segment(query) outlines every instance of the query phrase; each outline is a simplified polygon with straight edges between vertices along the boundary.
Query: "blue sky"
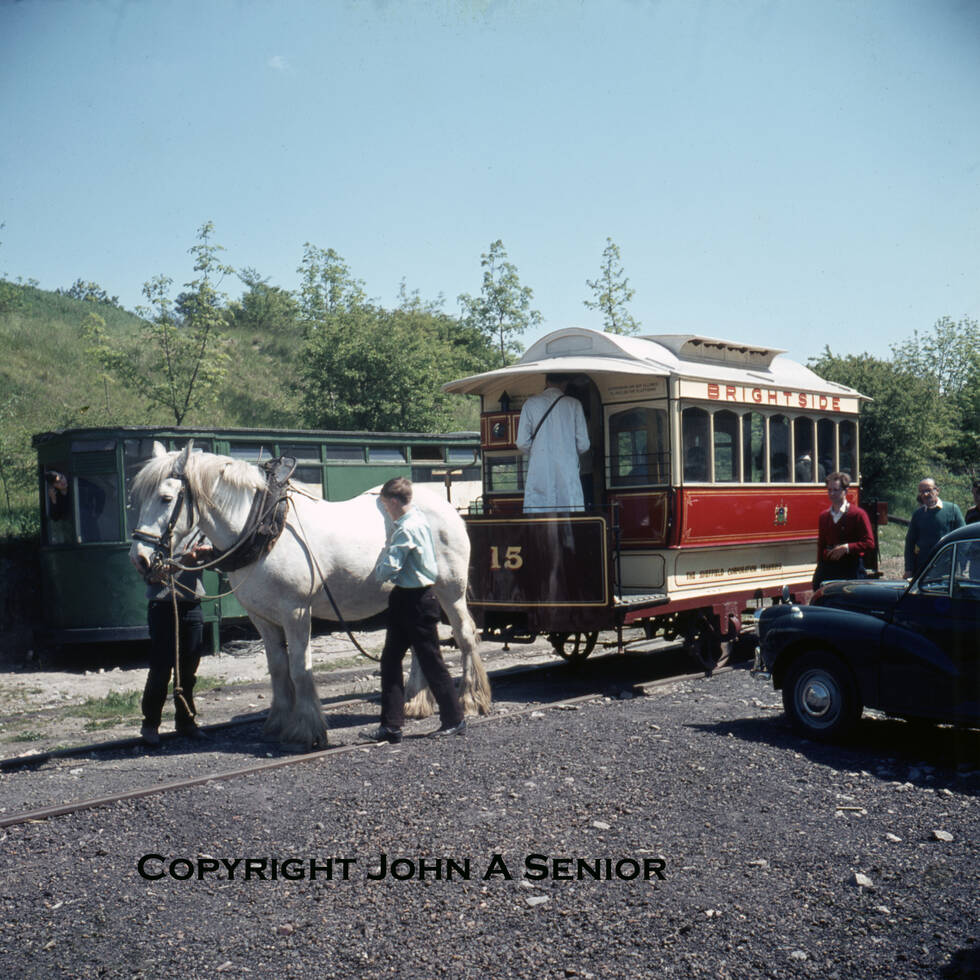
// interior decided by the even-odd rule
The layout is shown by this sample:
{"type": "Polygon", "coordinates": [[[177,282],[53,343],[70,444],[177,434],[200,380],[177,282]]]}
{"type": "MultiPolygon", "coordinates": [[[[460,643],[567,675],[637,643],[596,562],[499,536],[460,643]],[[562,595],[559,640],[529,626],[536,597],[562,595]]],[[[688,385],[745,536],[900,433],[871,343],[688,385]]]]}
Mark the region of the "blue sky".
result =
{"type": "MultiPolygon", "coordinates": [[[[393,306],[401,282],[455,314],[457,294],[480,292],[480,255],[500,238],[545,321],[530,337],[568,325],[601,326],[599,315],[583,307],[609,235],[619,246],[635,296],[630,308],[645,333],[695,333],[781,347],[803,362],[823,349],[888,356],[890,346],[946,316],[980,319],[980,4],[974,0],[400,0],[0,0],[0,275],[35,279],[49,290],[92,279],[132,309],[145,281],[164,273],[179,285],[194,277],[188,250],[201,223],[211,219],[228,264],[255,268],[275,285],[295,289],[304,242],[339,251],[372,298],[393,306]]],[[[243,287],[231,279],[223,287],[234,297],[243,287]]]]}

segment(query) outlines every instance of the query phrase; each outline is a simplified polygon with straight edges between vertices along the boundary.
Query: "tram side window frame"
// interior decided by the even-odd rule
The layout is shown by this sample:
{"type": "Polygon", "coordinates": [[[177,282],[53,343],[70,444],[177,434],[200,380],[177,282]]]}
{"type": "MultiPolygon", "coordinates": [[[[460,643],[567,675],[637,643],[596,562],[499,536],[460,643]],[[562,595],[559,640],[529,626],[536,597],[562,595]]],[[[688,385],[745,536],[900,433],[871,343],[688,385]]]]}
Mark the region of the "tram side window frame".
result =
{"type": "Polygon", "coordinates": [[[629,488],[670,485],[670,434],[668,410],[665,403],[639,403],[615,406],[618,411],[607,410],[606,427],[608,434],[606,458],[606,485],[611,490],[620,490],[629,488]]]}
{"type": "Polygon", "coordinates": [[[739,414],[731,409],[720,409],[710,414],[712,482],[728,484],[741,482],[740,428],[741,424],[739,414]],[[723,417],[726,424],[719,426],[718,421],[723,417]],[[724,459],[725,453],[729,456],[729,460],[724,459]],[[724,438],[729,440],[726,445],[724,438]]]}
{"type": "Polygon", "coordinates": [[[827,474],[845,468],[855,482],[859,479],[860,426],[857,417],[832,417],[802,412],[770,411],[748,408],[740,411],[731,407],[683,404],[680,411],[681,437],[684,456],[681,467],[683,484],[703,485],[766,484],[815,487],[824,484],[827,474]],[[695,466],[691,450],[700,447],[706,440],[710,450],[707,469],[695,466]],[[810,456],[806,469],[800,466],[800,456],[810,456]],[[734,429],[734,445],[720,437],[726,435],[730,438],[734,429]],[[721,458],[721,453],[729,453],[727,461],[721,458]]]}
{"type": "Polygon", "coordinates": [[[767,417],[769,458],[769,483],[793,483],[791,470],[793,429],[790,417],[780,412],[767,417]]]}

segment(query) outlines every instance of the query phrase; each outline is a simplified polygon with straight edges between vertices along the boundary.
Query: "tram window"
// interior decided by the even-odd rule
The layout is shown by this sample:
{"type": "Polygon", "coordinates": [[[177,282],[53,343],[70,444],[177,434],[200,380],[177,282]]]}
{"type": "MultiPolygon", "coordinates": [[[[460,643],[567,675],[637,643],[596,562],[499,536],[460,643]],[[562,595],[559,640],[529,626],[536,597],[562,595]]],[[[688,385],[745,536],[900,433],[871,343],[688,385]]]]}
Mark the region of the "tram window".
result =
{"type": "Polygon", "coordinates": [[[243,460],[252,463],[259,463],[276,457],[271,445],[259,443],[230,443],[229,448],[229,455],[234,459],[243,460]]]}
{"type": "Polygon", "coordinates": [[[327,460],[333,462],[364,462],[364,449],[361,445],[343,444],[326,444],[326,452],[327,460]]]}
{"type": "Polygon", "coordinates": [[[743,462],[743,481],[748,482],[765,482],[766,435],[765,420],[761,413],[749,412],[742,416],[743,436],[742,440],[743,462]]]}
{"type": "Polygon", "coordinates": [[[297,462],[291,478],[292,482],[311,495],[319,499],[323,499],[323,479],[319,445],[308,443],[280,443],[279,448],[279,455],[294,458],[297,462]]]}
{"type": "Polygon", "coordinates": [[[442,462],[444,458],[443,448],[437,446],[411,446],[411,457],[413,461],[435,461],[442,462]]]}
{"type": "Polygon", "coordinates": [[[709,479],[708,466],[709,418],[707,410],[697,408],[685,408],[682,414],[682,426],[684,461],[684,481],[705,481],[709,479]]]}
{"type": "Polygon", "coordinates": [[[142,439],[123,439],[124,480],[126,496],[126,511],[127,535],[131,533],[137,526],[139,511],[131,497],[131,490],[133,480],[146,461],[152,456],[154,440],[150,438],[142,439]]]}
{"type": "Polygon", "coordinates": [[[826,475],[838,470],[836,462],[836,428],[834,422],[828,419],[819,419],[817,425],[818,464],[823,468],[826,475]]]}
{"type": "MultiPolygon", "coordinates": [[[[193,437],[191,440],[172,440],[174,450],[183,450],[187,445],[189,441],[193,443],[192,453],[208,452],[212,452],[212,440],[193,437]]],[[[152,456],[152,447],[150,454],[152,456]]]]}
{"type": "Polygon", "coordinates": [[[816,463],[816,455],[814,443],[814,419],[799,417],[794,420],[794,447],[795,455],[794,476],[796,482],[801,483],[823,482],[826,475],[824,467],[816,463]]]}
{"type": "Polygon", "coordinates": [[[115,439],[95,440],[86,440],[76,439],[72,441],[71,448],[72,453],[90,453],[97,452],[114,453],[116,444],[115,439]]]}
{"type": "Polygon", "coordinates": [[[396,462],[404,463],[406,460],[406,455],[404,449],[397,447],[369,447],[369,458],[371,462],[383,462],[387,463],[396,462]]]}
{"type": "Polygon", "coordinates": [[[120,540],[117,479],[115,474],[97,475],[76,476],[76,486],[78,497],[79,531],[79,542],[116,541],[120,540]]]}
{"type": "Polygon", "coordinates": [[[472,463],[477,453],[475,448],[457,447],[449,447],[448,452],[448,461],[453,462],[457,462],[472,463]]]}
{"type": "Polygon", "coordinates": [[[59,461],[45,465],[43,472],[44,485],[43,489],[46,519],[46,544],[66,544],[72,541],[72,524],[70,480],[68,478],[68,467],[66,463],[59,461]]]}
{"type": "Polygon", "coordinates": [[[285,444],[280,444],[280,455],[294,458],[299,462],[314,463],[318,464],[320,461],[320,450],[319,445],[306,443],[296,444],[285,444]]]}
{"type": "Polygon", "coordinates": [[[291,477],[291,482],[297,485],[303,490],[318,499],[323,499],[322,468],[318,465],[297,465],[291,477]]]}
{"type": "Polygon", "coordinates": [[[790,478],[790,427],[788,417],[781,415],[770,416],[769,424],[770,482],[788,482],[790,478]]]}
{"type": "Polygon", "coordinates": [[[840,421],[838,433],[839,441],[839,469],[856,479],[857,473],[856,446],[856,424],[851,421],[840,421]]]}
{"type": "Polygon", "coordinates": [[[714,482],[735,482],[739,480],[738,463],[738,417],[734,412],[723,410],[714,413],[714,434],[713,438],[714,460],[714,482]]]}
{"type": "Polygon", "coordinates": [[[523,458],[515,456],[489,457],[485,458],[486,480],[486,488],[488,492],[514,492],[523,491],[524,485],[523,458]]]}
{"type": "Polygon", "coordinates": [[[668,456],[667,415],[665,409],[653,408],[635,408],[612,415],[609,420],[610,444],[610,486],[623,486],[661,484],[667,482],[667,460],[668,456]]]}

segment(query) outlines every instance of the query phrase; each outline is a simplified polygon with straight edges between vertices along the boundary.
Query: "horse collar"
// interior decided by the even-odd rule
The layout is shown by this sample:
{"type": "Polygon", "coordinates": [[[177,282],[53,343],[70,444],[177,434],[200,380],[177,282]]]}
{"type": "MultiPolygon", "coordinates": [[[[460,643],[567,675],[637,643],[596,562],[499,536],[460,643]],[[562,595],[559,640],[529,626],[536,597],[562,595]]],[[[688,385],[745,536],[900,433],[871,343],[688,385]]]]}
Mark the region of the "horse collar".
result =
{"type": "Polygon", "coordinates": [[[280,457],[261,464],[266,480],[265,487],[255,492],[249,514],[236,542],[224,551],[216,551],[213,565],[223,572],[234,571],[254,562],[271,550],[284,529],[288,503],[288,481],[297,464],[293,457],[280,457]]]}

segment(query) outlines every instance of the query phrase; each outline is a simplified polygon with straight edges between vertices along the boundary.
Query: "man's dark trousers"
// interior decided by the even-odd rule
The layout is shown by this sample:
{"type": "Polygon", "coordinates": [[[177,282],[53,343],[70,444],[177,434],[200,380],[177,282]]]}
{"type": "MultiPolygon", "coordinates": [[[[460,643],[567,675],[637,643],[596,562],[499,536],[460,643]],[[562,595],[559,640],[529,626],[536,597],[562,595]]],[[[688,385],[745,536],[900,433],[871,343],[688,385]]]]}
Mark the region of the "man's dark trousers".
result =
{"type": "Polygon", "coordinates": [[[404,722],[404,682],[402,664],[406,652],[411,648],[418,659],[419,666],[439,707],[441,725],[448,726],[458,725],[463,716],[453,680],[447,669],[440,653],[437,626],[440,616],[440,606],[431,588],[406,589],[396,586],[389,595],[387,634],[381,658],[381,724],[389,729],[402,729],[404,722]]]}
{"type": "MultiPolygon", "coordinates": [[[[148,606],[148,622],[150,637],[149,669],[141,705],[144,721],[150,726],[159,727],[175,662],[175,632],[172,600],[151,601],[148,606]]],[[[189,725],[195,712],[192,694],[204,646],[204,616],[199,602],[177,602],[180,633],[180,683],[190,713],[178,697],[175,701],[175,715],[177,727],[189,725]]]]}

